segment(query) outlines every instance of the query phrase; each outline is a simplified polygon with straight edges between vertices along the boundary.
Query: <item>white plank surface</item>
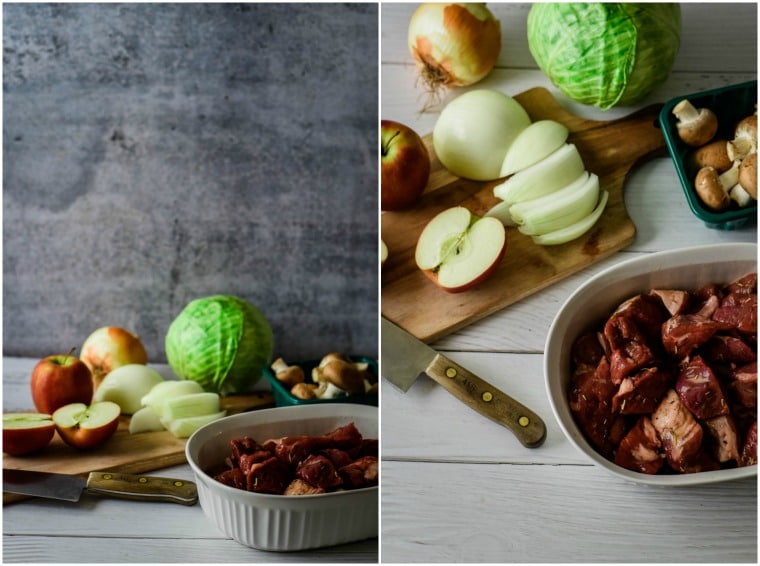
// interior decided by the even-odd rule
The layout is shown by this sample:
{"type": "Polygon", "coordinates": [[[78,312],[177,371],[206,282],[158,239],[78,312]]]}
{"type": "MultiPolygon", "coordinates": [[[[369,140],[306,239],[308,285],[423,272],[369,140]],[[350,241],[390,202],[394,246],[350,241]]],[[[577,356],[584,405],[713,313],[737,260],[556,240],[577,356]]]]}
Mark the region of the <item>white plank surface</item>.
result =
{"type": "MultiPolygon", "coordinates": [[[[321,549],[290,553],[265,552],[243,546],[217,530],[214,524],[204,515],[200,504],[191,507],[165,503],[125,501],[85,495],[78,503],[38,499],[21,501],[3,507],[3,563],[46,563],[118,562],[123,563],[234,563],[266,562],[303,563],[377,563],[379,550],[377,538],[321,549]]],[[[29,386],[29,377],[36,359],[3,358],[3,411],[29,410],[33,407],[29,386]]],[[[193,474],[188,464],[157,470],[151,474],[193,480],[193,474]]],[[[167,365],[151,365],[167,378],[176,378],[167,365]]],[[[268,388],[268,384],[263,380],[260,388],[268,388]]]]}
{"type": "MultiPolygon", "coordinates": [[[[548,329],[559,308],[579,284],[598,272],[621,261],[662,250],[721,242],[757,242],[756,224],[732,232],[709,229],[690,212],[670,159],[661,157],[641,166],[630,176],[624,190],[626,207],[638,231],[632,246],[516,304],[438,341],[433,346],[535,410],[547,422],[547,442],[539,449],[526,449],[505,429],[475,413],[424,376],[405,394],[387,385],[382,392],[382,489],[381,556],[383,562],[549,562],[757,562],[757,480],[753,479],[698,488],[665,490],[625,482],[594,466],[566,440],[552,414],[544,384],[543,353],[548,329]]],[[[638,106],[604,111],[574,103],[562,95],[536,66],[528,49],[525,29],[529,4],[488,3],[502,24],[503,46],[497,69],[475,86],[450,92],[443,103],[471,88],[493,88],[513,95],[537,86],[547,87],[567,110],[588,119],[609,120],[627,115],[640,107],[665,101],[677,96],[756,79],[757,5],[753,4],[682,4],[683,26],[681,49],[670,78],[638,106]]],[[[415,80],[415,68],[406,45],[407,23],[417,4],[382,4],[381,9],[381,117],[408,124],[422,135],[431,132],[441,107],[421,114],[424,97],[415,80]]]]}

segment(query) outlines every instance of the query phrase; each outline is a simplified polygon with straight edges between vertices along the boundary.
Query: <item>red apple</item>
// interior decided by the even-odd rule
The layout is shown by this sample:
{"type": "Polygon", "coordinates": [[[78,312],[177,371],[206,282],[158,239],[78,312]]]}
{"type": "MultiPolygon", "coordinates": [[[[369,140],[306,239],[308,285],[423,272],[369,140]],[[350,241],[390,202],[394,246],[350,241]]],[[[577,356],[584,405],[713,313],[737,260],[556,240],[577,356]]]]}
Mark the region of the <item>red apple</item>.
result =
{"type": "Polygon", "coordinates": [[[23,412],[16,413],[3,413],[3,451],[9,455],[18,456],[29,454],[40,450],[49,444],[55,434],[55,427],[50,414],[23,412]]]}
{"type": "Polygon", "coordinates": [[[387,120],[381,120],[381,209],[385,211],[392,211],[401,210],[410,206],[419,199],[426,188],[430,173],[431,165],[428,151],[421,137],[409,127],[398,122],[387,120]]]}
{"type": "Polygon", "coordinates": [[[504,225],[495,218],[474,216],[468,209],[459,206],[447,209],[435,216],[425,227],[419,237],[415,253],[415,259],[418,266],[429,278],[446,291],[454,293],[468,290],[483,282],[496,270],[504,255],[506,248],[506,231],[504,225]]]}
{"type": "Polygon", "coordinates": [[[49,356],[39,361],[33,369],[31,376],[31,393],[33,402],[37,410],[41,413],[51,414],[60,407],[67,404],[77,402],[90,403],[93,395],[93,387],[91,373],[88,367],[78,358],[70,354],[49,356]]]}
{"type": "Polygon", "coordinates": [[[94,390],[96,390],[106,375],[115,368],[129,364],[147,364],[147,353],[142,343],[137,335],[121,327],[109,326],[97,329],[86,339],[81,349],[80,359],[91,369],[94,390]]]}
{"type": "Polygon", "coordinates": [[[88,405],[81,403],[74,403],[63,406],[53,413],[52,418],[59,435],[66,444],[79,449],[86,450],[99,446],[111,438],[118,428],[121,411],[119,405],[110,401],[101,401],[88,405]]]}

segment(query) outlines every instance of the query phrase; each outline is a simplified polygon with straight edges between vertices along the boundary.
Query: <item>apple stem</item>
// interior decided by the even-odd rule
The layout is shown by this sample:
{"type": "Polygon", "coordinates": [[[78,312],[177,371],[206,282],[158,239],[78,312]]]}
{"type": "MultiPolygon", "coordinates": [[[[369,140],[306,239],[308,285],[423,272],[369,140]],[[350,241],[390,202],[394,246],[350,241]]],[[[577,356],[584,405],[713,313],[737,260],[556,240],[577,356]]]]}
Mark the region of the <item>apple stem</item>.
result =
{"type": "Polygon", "coordinates": [[[381,145],[381,150],[382,156],[386,156],[390,145],[394,138],[401,134],[400,130],[398,130],[390,137],[385,145],[381,145]]]}
{"type": "Polygon", "coordinates": [[[66,358],[67,359],[72,356],[74,352],[76,349],[76,347],[74,347],[67,353],[66,358]]]}

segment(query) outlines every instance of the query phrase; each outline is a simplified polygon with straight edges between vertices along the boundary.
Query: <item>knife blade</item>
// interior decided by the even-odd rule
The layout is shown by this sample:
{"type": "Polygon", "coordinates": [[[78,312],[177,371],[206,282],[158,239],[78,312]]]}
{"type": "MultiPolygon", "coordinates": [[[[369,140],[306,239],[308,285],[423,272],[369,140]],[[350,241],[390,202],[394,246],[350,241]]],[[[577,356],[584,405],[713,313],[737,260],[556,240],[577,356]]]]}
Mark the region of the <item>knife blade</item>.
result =
{"type": "Polygon", "coordinates": [[[544,442],[546,435],[545,423],[538,415],[505,393],[435,350],[384,317],[381,318],[381,369],[383,377],[405,393],[420,375],[425,374],[434,380],[466,405],[494,421],[508,428],[525,447],[536,448],[544,442]]]}
{"type": "Polygon", "coordinates": [[[197,488],[194,482],[181,479],[103,471],[90,473],[86,478],[82,476],[25,470],[3,469],[3,491],[9,493],[78,502],[83,493],[126,499],[176,503],[184,505],[193,505],[198,501],[197,488]]]}

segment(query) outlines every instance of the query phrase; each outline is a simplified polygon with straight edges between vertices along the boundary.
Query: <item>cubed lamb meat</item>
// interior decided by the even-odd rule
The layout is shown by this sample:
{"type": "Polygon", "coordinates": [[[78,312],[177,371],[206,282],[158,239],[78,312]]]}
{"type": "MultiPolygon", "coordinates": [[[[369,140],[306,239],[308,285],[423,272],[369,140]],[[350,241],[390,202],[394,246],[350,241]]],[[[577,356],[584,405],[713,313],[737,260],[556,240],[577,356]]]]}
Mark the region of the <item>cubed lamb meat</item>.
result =
{"type": "Polygon", "coordinates": [[[357,488],[370,487],[378,485],[379,471],[378,462],[378,458],[373,456],[365,456],[341,468],[339,473],[346,485],[355,489],[357,488]]]}
{"type": "Polygon", "coordinates": [[[649,341],[656,340],[659,336],[662,323],[670,316],[661,299],[655,295],[649,294],[640,294],[634,296],[620,304],[610,318],[622,317],[627,318],[634,322],[638,328],[645,336],[645,341],[649,341]]]}
{"type": "Polygon", "coordinates": [[[342,479],[331,461],[325,456],[311,454],[297,467],[295,474],[296,478],[301,479],[313,486],[322,488],[325,490],[332,490],[342,484],[342,479]]]}
{"type": "Polygon", "coordinates": [[[701,356],[695,356],[682,365],[675,386],[681,401],[694,416],[701,420],[708,419],[720,415],[726,415],[730,413],[729,403],[718,379],[710,366],[705,363],[701,356]]]}
{"type": "Polygon", "coordinates": [[[757,361],[739,367],[732,372],[729,388],[736,403],[743,407],[750,408],[757,408],[757,361]]]}
{"type": "Polygon", "coordinates": [[[296,478],[292,480],[283,493],[283,495],[291,496],[294,495],[309,495],[325,493],[325,489],[313,486],[301,479],[296,478]]]}
{"type": "Polygon", "coordinates": [[[238,467],[234,467],[221,472],[213,476],[214,479],[226,485],[240,489],[246,489],[246,477],[242,470],[238,467]]]}
{"type": "Polygon", "coordinates": [[[618,465],[630,470],[647,474],[655,474],[662,468],[664,461],[661,451],[661,442],[657,432],[648,416],[641,416],[622,440],[616,451],[614,461],[618,465]]]}
{"type": "Polygon", "coordinates": [[[734,293],[726,297],[712,315],[712,319],[727,326],[735,329],[744,334],[751,334],[756,335],[757,331],[757,295],[751,294],[744,294],[734,293]]]}
{"type": "Polygon", "coordinates": [[[694,473],[719,470],[720,468],[720,463],[708,453],[703,450],[698,455],[693,461],[679,470],[680,472],[688,474],[689,473],[694,473]]]}
{"type": "Polygon", "coordinates": [[[690,355],[692,351],[706,343],[718,331],[724,328],[723,324],[698,315],[688,314],[686,315],[677,315],[667,320],[662,326],[662,344],[668,354],[676,358],[682,359],[690,355]]]}
{"type": "Polygon", "coordinates": [[[612,402],[613,411],[623,414],[648,414],[654,411],[668,387],[672,377],[668,372],[656,367],[651,367],[640,370],[631,377],[626,377],[621,383],[617,392],[614,396],[612,402]]]}
{"type": "Polygon", "coordinates": [[[646,336],[639,328],[636,322],[631,318],[625,316],[617,315],[609,319],[605,325],[604,334],[610,348],[610,373],[612,381],[618,386],[625,378],[642,368],[655,365],[656,357],[649,345],[646,336]]]}
{"type": "Polygon", "coordinates": [[[343,450],[335,448],[327,448],[319,451],[319,454],[328,458],[337,469],[342,467],[352,462],[353,459],[349,453],[343,450]]]}
{"type": "Polygon", "coordinates": [[[681,290],[659,289],[652,289],[651,294],[659,298],[665,308],[670,314],[672,316],[684,313],[689,306],[690,299],[690,295],[687,291],[681,290]]]}
{"type": "Polygon", "coordinates": [[[626,429],[625,422],[622,416],[612,412],[612,400],[617,390],[617,386],[611,382],[609,364],[606,359],[602,357],[597,368],[591,370],[586,365],[584,370],[576,371],[573,376],[568,398],[570,409],[576,421],[588,440],[604,455],[609,456],[625,434],[626,429]]]}
{"type": "Polygon", "coordinates": [[[711,314],[719,305],[720,301],[725,294],[722,288],[716,284],[711,284],[695,290],[691,293],[690,308],[686,314],[700,314],[710,319],[711,314]]]}
{"type": "Polygon", "coordinates": [[[325,448],[337,448],[348,451],[361,448],[363,438],[353,422],[338,428],[331,432],[321,436],[293,436],[270,440],[264,443],[264,448],[273,451],[281,461],[290,465],[296,466],[311,454],[325,448]]]}
{"type": "Polygon", "coordinates": [[[230,440],[230,445],[233,462],[238,462],[240,458],[243,454],[251,454],[258,451],[263,450],[262,446],[258,444],[255,440],[247,436],[243,437],[230,440]]]}
{"type": "Polygon", "coordinates": [[[742,466],[748,466],[757,464],[757,421],[755,421],[749,428],[745,438],[742,450],[740,464],[742,466]]]}
{"type": "Polygon", "coordinates": [[[274,455],[267,460],[254,463],[246,469],[242,466],[244,459],[241,462],[241,469],[246,476],[246,489],[257,493],[282,494],[289,483],[290,472],[287,466],[274,455]]]}
{"type": "Polygon", "coordinates": [[[726,291],[729,293],[740,293],[753,294],[757,293],[757,272],[753,272],[738,279],[726,286],[726,291]]]}
{"type": "Polygon", "coordinates": [[[681,401],[677,392],[670,388],[651,417],[652,423],[658,433],[662,443],[666,458],[671,468],[677,471],[683,471],[697,463],[702,451],[703,432],[701,427],[681,401]]]}
{"type": "Polygon", "coordinates": [[[734,461],[738,462],[740,457],[739,450],[739,443],[736,425],[733,419],[730,415],[722,415],[704,420],[704,432],[706,433],[709,446],[712,454],[718,462],[723,463],[734,461]]]}
{"type": "Polygon", "coordinates": [[[712,295],[703,303],[701,305],[699,309],[693,312],[687,313],[685,314],[691,314],[696,316],[700,316],[708,319],[712,318],[714,313],[720,305],[720,299],[717,295],[712,295]]]}
{"type": "Polygon", "coordinates": [[[725,334],[716,334],[701,348],[702,355],[705,360],[711,363],[724,364],[744,364],[756,360],[756,354],[755,349],[744,340],[738,337],[725,334]]]}
{"type": "Polygon", "coordinates": [[[573,363],[573,367],[590,366],[594,368],[598,365],[601,358],[605,356],[605,349],[603,343],[604,337],[599,333],[595,331],[582,334],[573,344],[571,354],[573,363]]]}

